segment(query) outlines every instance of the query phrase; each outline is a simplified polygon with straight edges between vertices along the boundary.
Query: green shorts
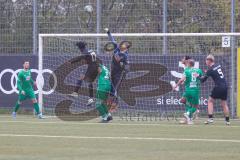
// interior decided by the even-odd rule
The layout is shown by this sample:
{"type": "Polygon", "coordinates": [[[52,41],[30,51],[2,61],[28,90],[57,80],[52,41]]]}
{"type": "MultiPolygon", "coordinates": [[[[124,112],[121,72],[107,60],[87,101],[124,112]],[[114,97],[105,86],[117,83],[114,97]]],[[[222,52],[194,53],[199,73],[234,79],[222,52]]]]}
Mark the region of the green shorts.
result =
{"type": "Polygon", "coordinates": [[[97,99],[106,100],[108,97],[109,92],[110,94],[111,86],[109,85],[100,85],[99,87],[98,85],[96,97],[97,99]]]}
{"type": "Polygon", "coordinates": [[[21,93],[19,93],[18,99],[19,101],[23,101],[27,99],[35,99],[36,97],[36,95],[35,95],[33,90],[27,90],[29,91],[25,91],[25,95],[24,95],[21,93]]]}
{"type": "Polygon", "coordinates": [[[186,90],[184,94],[183,95],[183,96],[186,100],[187,103],[190,103],[190,105],[199,105],[199,90],[186,90]]]}

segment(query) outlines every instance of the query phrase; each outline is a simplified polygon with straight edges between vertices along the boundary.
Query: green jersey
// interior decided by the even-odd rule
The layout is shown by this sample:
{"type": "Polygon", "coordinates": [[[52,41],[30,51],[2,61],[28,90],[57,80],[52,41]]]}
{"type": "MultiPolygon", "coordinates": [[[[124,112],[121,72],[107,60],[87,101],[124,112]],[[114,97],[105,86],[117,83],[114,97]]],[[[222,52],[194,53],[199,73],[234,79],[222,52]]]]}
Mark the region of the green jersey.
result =
{"type": "Polygon", "coordinates": [[[21,90],[26,91],[33,90],[33,86],[32,88],[34,82],[31,76],[31,71],[29,70],[24,70],[24,69],[20,71],[18,75],[17,86],[19,90],[19,91],[23,91],[21,90]]]}
{"type": "Polygon", "coordinates": [[[198,77],[203,75],[201,74],[203,74],[201,69],[193,68],[186,68],[184,71],[184,76],[186,77],[185,84],[185,89],[188,90],[199,90],[200,88],[200,79],[198,77]]]}
{"type": "Polygon", "coordinates": [[[101,72],[98,78],[98,86],[103,85],[111,85],[110,77],[110,73],[108,69],[108,68],[103,65],[100,65],[101,71],[101,72]]]}

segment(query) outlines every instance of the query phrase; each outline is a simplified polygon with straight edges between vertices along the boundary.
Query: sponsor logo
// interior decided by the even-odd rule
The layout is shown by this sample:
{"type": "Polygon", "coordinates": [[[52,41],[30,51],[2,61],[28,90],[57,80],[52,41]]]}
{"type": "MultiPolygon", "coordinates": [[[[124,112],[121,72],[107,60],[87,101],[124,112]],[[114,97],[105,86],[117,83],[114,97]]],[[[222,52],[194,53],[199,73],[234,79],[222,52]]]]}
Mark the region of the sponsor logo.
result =
{"type": "MultiPolygon", "coordinates": [[[[41,92],[42,90],[42,94],[47,95],[52,94],[57,86],[57,78],[53,71],[52,71],[49,69],[43,69],[41,74],[40,71],[36,69],[31,69],[31,73],[36,73],[37,75],[36,79],[37,87],[37,91],[36,89],[35,94],[38,94],[40,90],[41,92]],[[53,79],[53,84],[51,89],[47,91],[43,90],[44,82],[43,74],[47,74],[46,73],[50,74],[53,79]]],[[[17,75],[22,69],[13,70],[11,69],[5,69],[0,72],[0,91],[6,94],[10,94],[17,93],[18,95],[19,91],[17,89],[17,83],[16,83],[18,75],[17,77],[17,75]],[[9,82],[11,86],[11,88],[10,90],[6,90],[2,84],[2,79],[5,74],[7,74],[8,73],[12,74],[11,75],[9,82]]],[[[30,79],[30,77],[25,77],[28,79],[30,79]]]]}

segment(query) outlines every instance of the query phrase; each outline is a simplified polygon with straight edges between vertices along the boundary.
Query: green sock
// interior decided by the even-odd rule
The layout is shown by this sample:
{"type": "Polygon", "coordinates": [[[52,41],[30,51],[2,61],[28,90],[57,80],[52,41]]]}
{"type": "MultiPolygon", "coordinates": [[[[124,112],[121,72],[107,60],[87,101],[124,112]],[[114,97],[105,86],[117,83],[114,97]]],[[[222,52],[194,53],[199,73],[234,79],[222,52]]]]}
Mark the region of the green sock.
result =
{"type": "Polygon", "coordinates": [[[17,101],[14,108],[14,112],[17,112],[19,109],[20,105],[17,101]]]}
{"type": "Polygon", "coordinates": [[[99,99],[97,99],[96,104],[96,108],[98,111],[101,117],[103,118],[108,114],[108,110],[106,106],[103,104],[103,100],[99,99]]]}
{"type": "Polygon", "coordinates": [[[105,109],[105,106],[101,104],[100,106],[99,104],[96,108],[100,114],[100,117],[101,115],[103,119],[105,117],[107,113],[105,109]]]}
{"type": "Polygon", "coordinates": [[[38,115],[40,113],[39,108],[39,107],[38,103],[34,103],[34,105],[33,103],[35,111],[38,115]]]}
{"type": "Polygon", "coordinates": [[[189,112],[189,109],[192,107],[188,104],[186,104],[185,107],[185,112],[189,112]]]}
{"type": "Polygon", "coordinates": [[[195,107],[191,107],[189,110],[190,116],[189,114],[190,118],[192,118],[194,111],[195,113],[197,109],[195,107]]]}
{"type": "Polygon", "coordinates": [[[108,114],[108,109],[106,105],[104,104],[103,103],[103,107],[106,114],[108,114]]]}

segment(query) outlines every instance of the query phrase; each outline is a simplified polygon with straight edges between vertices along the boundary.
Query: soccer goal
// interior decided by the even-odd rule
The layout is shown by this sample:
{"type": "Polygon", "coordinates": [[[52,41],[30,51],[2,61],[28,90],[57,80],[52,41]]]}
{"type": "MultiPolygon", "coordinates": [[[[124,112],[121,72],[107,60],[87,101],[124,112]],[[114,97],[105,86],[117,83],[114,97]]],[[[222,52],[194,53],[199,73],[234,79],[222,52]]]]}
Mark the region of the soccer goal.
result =
{"type": "MultiPolygon", "coordinates": [[[[173,91],[172,88],[181,77],[184,70],[184,66],[180,61],[186,54],[195,60],[195,67],[206,70],[205,59],[208,54],[213,54],[218,64],[222,65],[229,87],[229,96],[228,96],[231,113],[234,116],[236,112],[236,63],[237,43],[240,39],[240,33],[144,33],[133,33],[119,34],[112,34],[118,43],[124,40],[132,42],[132,46],[129,50],[128,58],[130,63],[130,70],[127,74],[126,78],[123,80],[118,92],[119,102],[119,107],[115,114],[121,119],[132,117],[143,119],[151,118],[156,119],[160,118],[165,114],[173,115],[174,114],[180,114],[184,112],[184,106],[180,102],[180,98],[184,91],[184,84],[173,91]]],[[[39,85],[39,102],[45,114],[56,115],[69,115],[77,117],[84,117],[83,120],[88,120],[96,117],[95,105],[89,106],[86,105],[88,98],[88,86],[85,82],[79,92],[79,97],[71,97],[70,95],[73,91],[77,81],[81,74],[85,74],[86,66],[80,57],[81,55],[75,44],[79,41],[85,41],[90,49],[95,50],[99,59],[110,69],[112,58],[112,53],[106,52],[104,49],[105,44],[109,41],[107,34],[39,34],[39,70],[43,76],[37,80],[39,85]]],[[[201,85],[201,91],[199,99],[200,111],[203,115],[207,113],[207,100],[214,86],[210,78],[207,82],[201,85]]],[[[218,102],[216,102],[215,113],[221,113],[222,110],[218,102]]],[[[96,81],[94,87],[96,90],[96,81]]]]}

